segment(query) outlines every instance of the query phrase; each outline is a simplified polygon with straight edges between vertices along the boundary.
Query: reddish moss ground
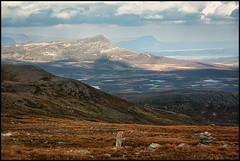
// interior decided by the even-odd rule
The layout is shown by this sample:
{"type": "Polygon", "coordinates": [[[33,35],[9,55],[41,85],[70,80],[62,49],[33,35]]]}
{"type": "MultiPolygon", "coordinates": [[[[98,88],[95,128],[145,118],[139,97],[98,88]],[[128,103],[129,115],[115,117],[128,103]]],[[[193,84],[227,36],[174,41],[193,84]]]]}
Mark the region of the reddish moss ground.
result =
{"type": "Polygon", "coordinates": [[[1,134],[11,133],[10,136],[1,136],[1,158],[4,160],[33,160],[37,159],[44,160],[57,160],[61,159],[68,160],[74,159],[81,160],[130,160],[139,159],[144,160],[148,159],[155,160],[190,160],[188,159],[199,160],[207,159],[214,160],[239,160],[239,127],[209,126],[165,126],[149,125],[103,123],[86,121],[76,121],[64,119],[49,118],[40,116],[38,117],[29,117],[21,118],[11,117],[1,113],[1,134]],[[193,129],[199,129],[199,132],[208,131],[214,139],[212,145],[208,146],[198,146],[199,135],[193,135],[193,129]],[[114,149],[117,131],[123,131],[123,144],[122,148],[114,149]],[[147,151],[146,148],[152,143],[156,143],[162,145],[154,151],[147,151]],[[78,152],[80,150],[87,150],[89,153],[78,152]],[[182,146],[179,146],[180,143],[186,143],[182,146]]]}

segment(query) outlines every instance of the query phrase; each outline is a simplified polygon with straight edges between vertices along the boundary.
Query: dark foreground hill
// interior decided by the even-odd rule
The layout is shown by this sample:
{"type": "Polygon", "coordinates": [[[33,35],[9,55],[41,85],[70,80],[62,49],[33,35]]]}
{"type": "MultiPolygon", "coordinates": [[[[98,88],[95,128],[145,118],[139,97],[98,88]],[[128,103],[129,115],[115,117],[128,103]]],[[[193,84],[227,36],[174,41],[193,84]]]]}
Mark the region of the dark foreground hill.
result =
{"type": "Polygon", "coordinates": [[[214,123],[220,125],[235,126],[239,126],[239,93],[237,92],[208,91],[192,90],[174,90],[162,92],[145,94],[131,95],[126,96],[122,97],[132,102],[161,109],[178,113],[184,114],[188,116],[192,117],[208,124],[214,123]]]}
{"type": "Polygon", "coordinates": [[[1,64],[1,110],[2,114],[6,114],[13,117],[36,116],[38,115],[57,118],[66,118],[76,120],[83,120],[100,122],[119,123],[155,124],[160,125],[202,125],[202,123],[184,115],[174,114],[157,109],[134,104],[114,96],[108,94],[82,83],[76,80],[55,76],[37,67],[29,65],[15,65],[1,64]]]}

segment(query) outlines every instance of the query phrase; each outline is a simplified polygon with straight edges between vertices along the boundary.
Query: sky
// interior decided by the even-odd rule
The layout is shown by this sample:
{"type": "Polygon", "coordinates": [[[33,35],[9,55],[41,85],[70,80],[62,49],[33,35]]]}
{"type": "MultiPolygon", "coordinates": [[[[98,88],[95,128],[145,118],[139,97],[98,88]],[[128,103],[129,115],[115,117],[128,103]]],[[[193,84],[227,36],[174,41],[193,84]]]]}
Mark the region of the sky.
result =
{"type": "Polygon", "coordinates": [[[111,41],[114,42],[135,39],[142,36],[151,35],[161,42],[184,42],[227,41],[239,41],[239,1],[1,1],[1,32],[3,36],[7,34],[24,34],[28,36],[33,36],[37,40],[60,40],[79,39],[102,34],[111,41]]]}

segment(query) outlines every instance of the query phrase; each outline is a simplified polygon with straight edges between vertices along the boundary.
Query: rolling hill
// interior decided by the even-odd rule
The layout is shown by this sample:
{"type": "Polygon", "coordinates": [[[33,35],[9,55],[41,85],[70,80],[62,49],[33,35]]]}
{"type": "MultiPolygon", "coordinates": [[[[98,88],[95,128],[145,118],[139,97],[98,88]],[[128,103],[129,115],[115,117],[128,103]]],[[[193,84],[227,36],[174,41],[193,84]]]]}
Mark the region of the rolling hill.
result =
{"type": "Polygon", "coordinates": [[[13,65],[1,64],[1,112],[10,116],[18,117],[31,116],[43,116],[59,118],[66,118],[76,120],[84,120],[100,122],[121,123],[157,124],[160,125],[175,125],[184,124],[188,125],[195,124],[202,124],[202,123],[187,116],[175,114],[154,108],[150,108],[134,104],[114,96],[108,94],[87,85],[76,80],[55,76],[41,69],[34,66],[24,65],[13,65]]]}
{"type": "Polygon", "coordinates": [[[186,115],[202,121],[203,122],[209,124],[213,123],[217,125],[228,126],[239,126],[239,93],[235,92],[229,92],[203,91],[195,90],[186,89],[182,90],[171,90],[163,92],[143,94],[125,95],[122,98],[132,102],[147,106],[149,106],[164,110],[171,111],[177,113],[185,114],[186,115]]]}

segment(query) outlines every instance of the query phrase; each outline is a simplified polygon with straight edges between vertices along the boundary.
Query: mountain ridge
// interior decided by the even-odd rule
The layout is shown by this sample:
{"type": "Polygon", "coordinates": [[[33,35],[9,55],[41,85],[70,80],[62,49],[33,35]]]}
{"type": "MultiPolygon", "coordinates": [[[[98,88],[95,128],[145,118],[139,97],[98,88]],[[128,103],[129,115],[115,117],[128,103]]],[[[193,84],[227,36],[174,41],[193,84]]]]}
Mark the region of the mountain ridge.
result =
{"type": "MultiPolygon", "coordinates": [[[[39,63],[47,63],[55,61],[64,60],[68,60],[73,59],[77,60],[77,66],[84,64],[84,66],[90,66],[94,61],[98,59],[107,58],[113,61],[121,61],[128,64],[133,67],[141,69],[159,71],[167,71],[177,69],[204,69],[208,68],[217,69],[229,69],[226,66],[207,63],[203,63],[199,64],[198,62],[192,61],[174,59],[150,54],[138,54],[127,50],[122,48],[117,47],[102,35],[101,34],[95,36],[77,40],[52,41],[38,42],[27,43],[21,44],[17,44],[9,46],[2,47],[2,61],[24,62],[39,63]]],[[[75,65],[73,62],[71,65],[75,65]]]]}

